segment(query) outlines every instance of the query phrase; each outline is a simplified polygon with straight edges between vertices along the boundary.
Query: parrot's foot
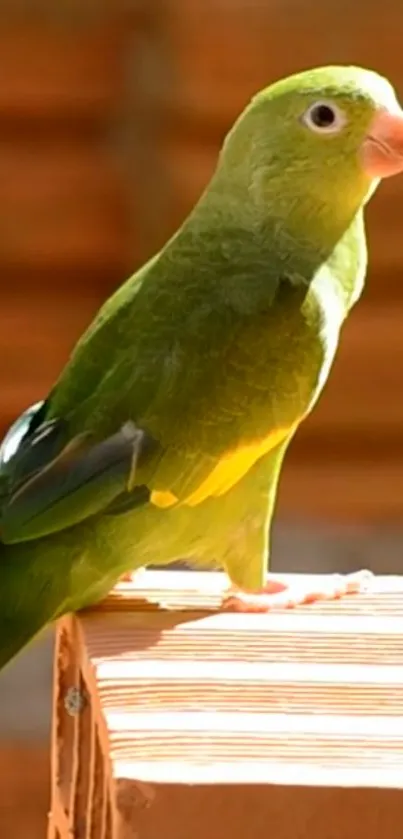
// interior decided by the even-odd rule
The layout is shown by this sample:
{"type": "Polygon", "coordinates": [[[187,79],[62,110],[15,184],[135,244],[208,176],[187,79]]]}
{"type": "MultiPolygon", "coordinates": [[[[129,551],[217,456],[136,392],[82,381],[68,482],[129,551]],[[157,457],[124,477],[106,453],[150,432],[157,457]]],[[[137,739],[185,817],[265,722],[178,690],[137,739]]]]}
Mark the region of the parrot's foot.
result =
{"type": "Polygon", "coordinates": [[[261,591],[249,593],[232,586],[222,604],[222,608],[229,611],[260,613],[281,609],[288,609],[322,600],[333,600],[342,598],[346,595],[364,592],[370,590],[373,574],[369,571],[364,570],[346,575],[332,575],[317,582],[317,587],[313,587],[312,582],[288,585],[275,579],[269,580],[261,591]]]}
{"type": "Polygon", "coordinates": [[[122,574],[119,580],[121,582],[126,582],[130,583],[135,582],[137,583],[145,573],[146,569],[142,567],[122,574]]]}

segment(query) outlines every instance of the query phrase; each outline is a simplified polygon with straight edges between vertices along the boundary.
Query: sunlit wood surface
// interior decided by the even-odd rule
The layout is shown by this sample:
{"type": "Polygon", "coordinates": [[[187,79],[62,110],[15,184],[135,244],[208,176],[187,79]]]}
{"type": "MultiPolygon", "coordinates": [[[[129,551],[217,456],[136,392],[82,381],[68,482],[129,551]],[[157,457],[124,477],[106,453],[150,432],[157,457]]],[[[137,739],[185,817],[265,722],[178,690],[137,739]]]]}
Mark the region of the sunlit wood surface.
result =
{"type": "MultiPolygon", "coordinates": [[[[268,615],[245,615],[216,612],[228,581],[223,574],[149,572],[120,585],[103,605],[59,622],[55,662],[52,764],[52,802],[48,838],[78,836],[84,839],[126,839],[135,834],[143,839],[201,837],[245,839],[253,822],[253,837],[264,839],[269,824],[281,839],[304,835],[303,826],[308,819],[310,839],[352,837],[359,827],[369,839],[377,839],[380,823],[386,839],[400,836],[394,820],[403,789],[402,675],[403,671],[403,581],[399,578],[378,578],[369,593],[268,615]]],[[[311,587],[319,582],[308,577],[303,583],[311,587]]]]}

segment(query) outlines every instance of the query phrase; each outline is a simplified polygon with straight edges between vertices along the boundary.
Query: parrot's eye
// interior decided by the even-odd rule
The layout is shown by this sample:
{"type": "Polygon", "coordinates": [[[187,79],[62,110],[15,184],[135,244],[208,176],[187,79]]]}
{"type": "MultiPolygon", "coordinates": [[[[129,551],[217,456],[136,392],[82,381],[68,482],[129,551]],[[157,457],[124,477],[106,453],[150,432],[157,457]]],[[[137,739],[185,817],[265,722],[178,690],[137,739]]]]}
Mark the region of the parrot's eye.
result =
{"type": "Polygon", "coordinates": [[[346,123],[346,116],[333,102],[319,101],[311,105],[304,114],[302,118],[303,123],[309,128],[317,133],[338,133],[346,123]]]}

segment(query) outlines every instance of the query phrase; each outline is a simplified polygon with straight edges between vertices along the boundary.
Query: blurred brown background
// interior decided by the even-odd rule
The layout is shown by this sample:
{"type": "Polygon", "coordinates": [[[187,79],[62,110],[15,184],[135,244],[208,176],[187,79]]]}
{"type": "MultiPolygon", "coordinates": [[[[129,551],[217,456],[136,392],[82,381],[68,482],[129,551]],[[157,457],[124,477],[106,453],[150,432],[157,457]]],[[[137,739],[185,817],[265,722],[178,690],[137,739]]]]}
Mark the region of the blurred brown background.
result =
{"type": "MultiPolygon", "coordinates": [[[[249,96],[275,78],[318,63],[358,63],[371,66],[390,77],[403,99],[403,5],[397,0],[350,2],[341,0],[145,0],[0,0],[0,431],[23,409],[45,394],[101,301],[176,228],[199,194],[213,169],[220,141],[249,96]]],[[[392,571],[403,569],[400,517],[403,495],[403,245],[403,179],[392,179],[382,189],[369,209],[370,271],[366,295],[348,323],[333,375],[321,403],[296,439],[286,463],[274,543],[274,565],[278,568],[352,568],[364,565],[392,571]]],[[[18,839],[44,839],[46,827],[48,720],[51,673],[51,640],[46,637],[21,657],[0,679],[0,836],[18,839]]]]}

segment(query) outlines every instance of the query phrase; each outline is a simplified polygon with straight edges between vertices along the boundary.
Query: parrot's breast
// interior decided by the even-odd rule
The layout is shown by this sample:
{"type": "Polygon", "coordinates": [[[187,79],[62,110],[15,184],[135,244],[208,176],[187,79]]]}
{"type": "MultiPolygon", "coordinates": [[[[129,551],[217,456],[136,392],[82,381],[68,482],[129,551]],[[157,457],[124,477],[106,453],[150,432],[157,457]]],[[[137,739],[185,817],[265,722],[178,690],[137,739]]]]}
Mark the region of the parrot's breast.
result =
{"type": "Polygon", "coordinates": [[[309,412],[316,402],[329,376],[339,342],[340,331],[346,312],[336,285],[331,280],[325,272],[321,272],[315,279],[312,285],[312,293],[315,297],[316,304],[320,317],[320,326],[317,339],[321,348],[322,356],[317,378],[308,409],[309,412]]]}
{"type": "MultiPolygon", "coordinates": [[[[180,507],[197,507],[209,499],[223,496],[242,480],[258,461],[292,435],[315,402],[328,377],[337,347],[343,315],[342,303],[331,276],[326,272],[316,279],[301,305],[292,289],[290,295],[292,305],[286,306],[280,302],[267,316],[251,319],[231,347],[231,353],[224,354],[213,375],[200,384],[195,376],[189,389],[185,420],[173,425],[173,446],[167,446],[150,483],[152,505],[161,509],[180,507]],[[206,395],[206,384],[212,388],[206,395]]],[[[194,363],[193,371],[200,368],[194,363]]]]}

